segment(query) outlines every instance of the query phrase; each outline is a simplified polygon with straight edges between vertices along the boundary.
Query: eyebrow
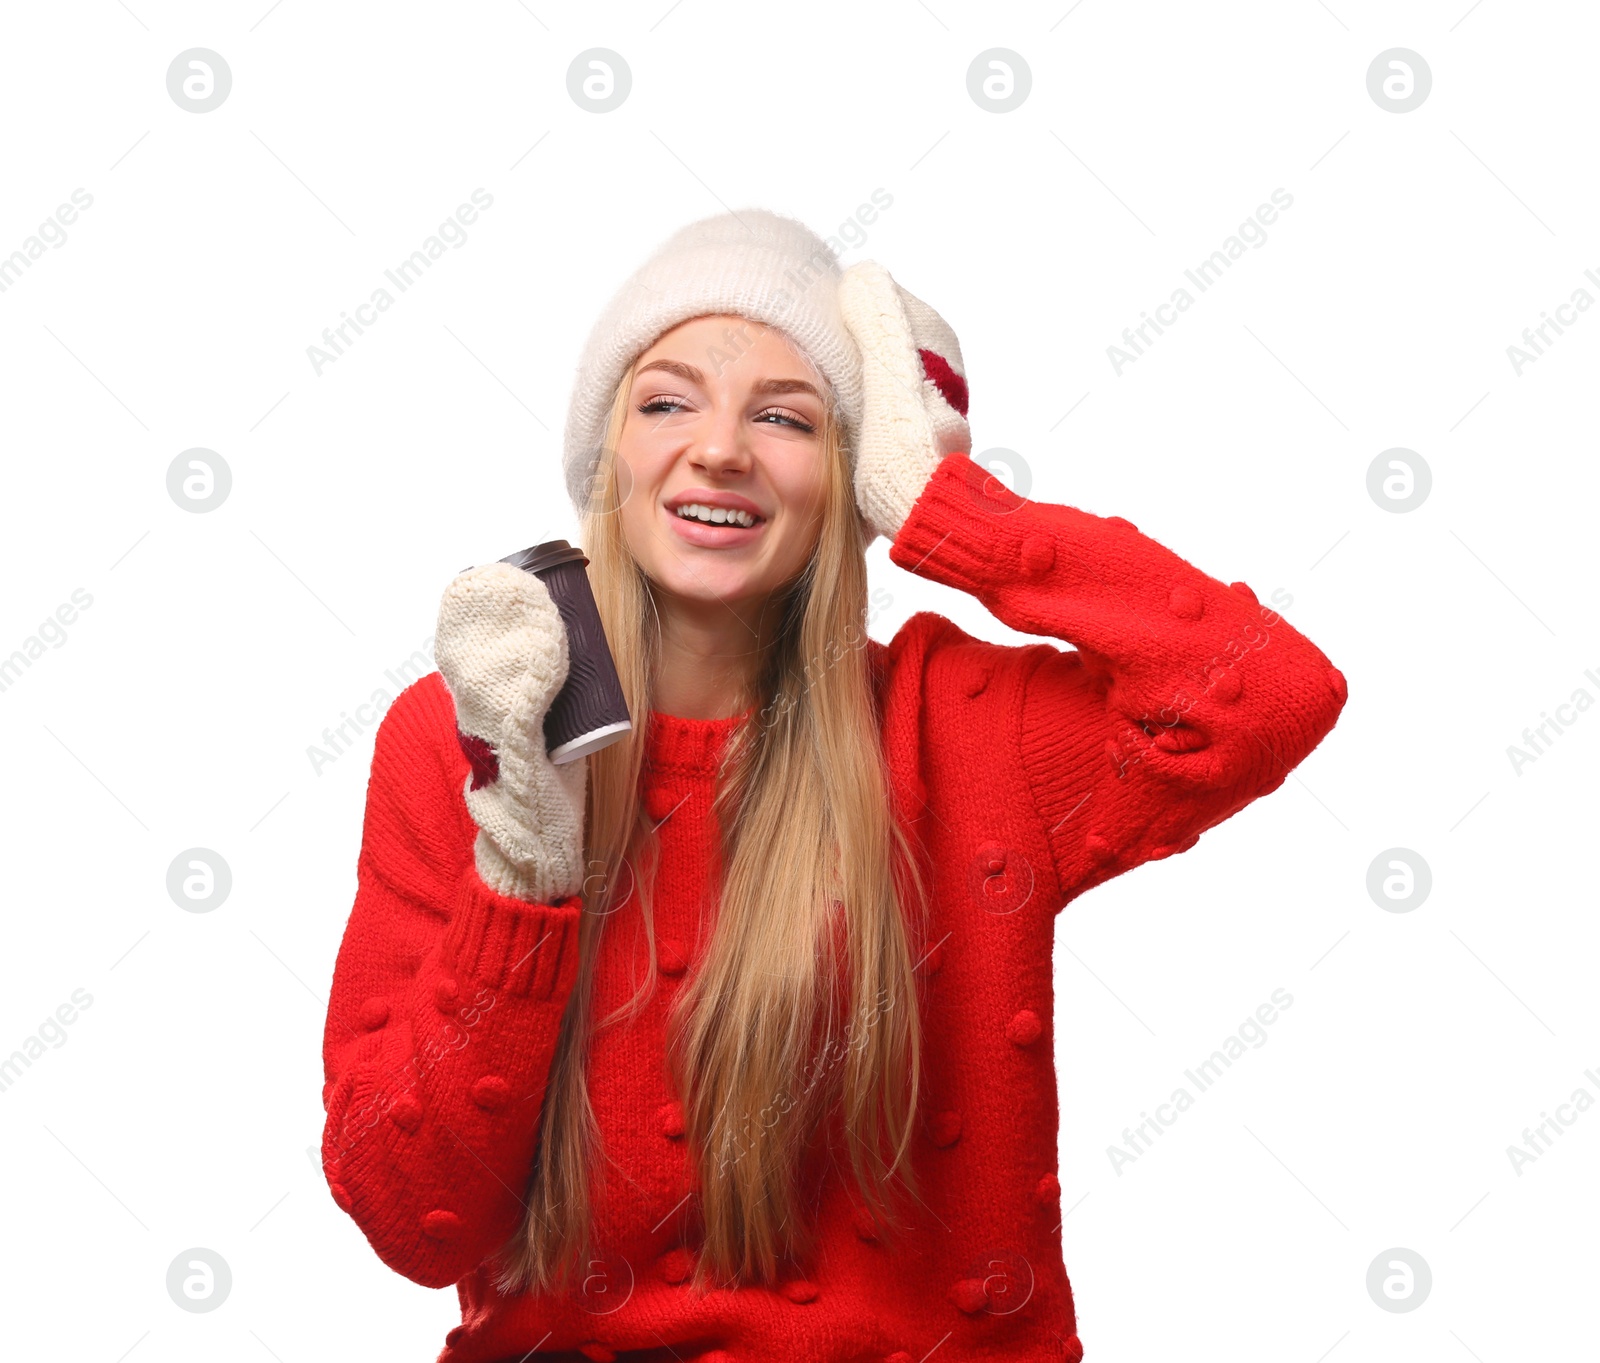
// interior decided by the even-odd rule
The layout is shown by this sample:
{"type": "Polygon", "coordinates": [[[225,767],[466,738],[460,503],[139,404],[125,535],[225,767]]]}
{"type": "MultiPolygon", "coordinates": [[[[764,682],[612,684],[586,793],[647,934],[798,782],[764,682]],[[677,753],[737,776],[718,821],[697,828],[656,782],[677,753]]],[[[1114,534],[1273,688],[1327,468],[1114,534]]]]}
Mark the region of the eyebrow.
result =
{"type": "MultiPolygon", "coordinates": [[[[822,401],[822,396],[814,385],[805,380],[789,378],[769,378],[758,381],[752,390],[755,395],[761,396],[794,393],[806,393],[822,401]]],[[[646,364],[636,372],[635,379],[652,370],[663,370],[702,387],[706,386],[704,373],[694,366],[687,363],[669,359],[659,359],[646,364]]]]}

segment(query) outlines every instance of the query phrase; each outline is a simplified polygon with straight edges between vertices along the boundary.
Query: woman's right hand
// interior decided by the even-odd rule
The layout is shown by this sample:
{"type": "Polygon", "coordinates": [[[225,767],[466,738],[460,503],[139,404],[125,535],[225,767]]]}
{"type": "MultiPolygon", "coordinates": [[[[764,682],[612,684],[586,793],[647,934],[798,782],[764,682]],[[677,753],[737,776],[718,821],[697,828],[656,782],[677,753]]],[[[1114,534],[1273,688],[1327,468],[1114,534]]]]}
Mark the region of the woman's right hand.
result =
{"type": "Polygon", "coordinates": [[[544,718],[568,676],[569,657],[565,626],[545,584],[535,575],[505,562],[494,562],[463,571],[446,587],[440,607],[434,654],[455,704],[459,742],[473,768],[463,795],[479,830],[474,859],[484,884],[509,897],[549,904],[580,892],[584,879],[583,840],[588,757],[560,765],[550,762],[545,745],[544,718]]]}

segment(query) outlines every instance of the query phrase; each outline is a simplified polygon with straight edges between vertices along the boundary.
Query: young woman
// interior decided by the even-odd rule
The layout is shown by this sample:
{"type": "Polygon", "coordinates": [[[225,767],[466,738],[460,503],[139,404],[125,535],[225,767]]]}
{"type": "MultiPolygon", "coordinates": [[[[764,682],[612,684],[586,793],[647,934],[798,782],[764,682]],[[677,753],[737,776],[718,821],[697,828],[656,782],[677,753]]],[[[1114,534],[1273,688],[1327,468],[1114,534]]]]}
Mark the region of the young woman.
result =
{"type": "Polygon", "coordinates": [[[439,668],[396,699],[376,735],[355,903],[335,967],[325,1037],[325,1166],[332,1193],[387,1264],[419,1284],[457,1287],[464,1314],[439,1359],[742,1360],[1079,1360],[1083,1356],[1061,1248],[1051,954],[1055,913],[1088,887],[1177,851],[1281,782],[1333,726],[1347,693],[1341,674],[1244,584],[1212,579],[1126,522],[1017,496],[969,458],[965,368],[950,326],[871,261],[840,272],[824,242],[792,219],[748,209],[685,227],[634,274],[591,333],[569,414],[564,465],[601,614],[636,725],[629,738],[565,766],[549,763],[541,725],[570,665],[560,617],[540,579],[498,562],[462,573],[444,593],[435,645],[439,668]],[[867,545],[881,533],[897,566],[973,594],[1009,627],[1056,642],[1000,647],[923,611],[884,645],[868,637],[867,545]]]}

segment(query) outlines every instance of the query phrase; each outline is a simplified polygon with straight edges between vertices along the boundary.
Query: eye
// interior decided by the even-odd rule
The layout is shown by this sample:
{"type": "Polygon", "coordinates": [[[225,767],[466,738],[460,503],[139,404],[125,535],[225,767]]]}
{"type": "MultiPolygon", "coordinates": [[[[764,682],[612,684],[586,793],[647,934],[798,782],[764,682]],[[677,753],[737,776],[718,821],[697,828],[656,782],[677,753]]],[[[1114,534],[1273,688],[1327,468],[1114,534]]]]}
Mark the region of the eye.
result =
{"type": "Polygon", "coordinates": [[[815,426],[798,415],[788,410],[774,407],[766,409],[757,415],[754,420],[760,422],[769,417],[776,417],[780,420],[788,423],[806,432],[815,432],[815,426]]]}
{"type": "Polygon", "coordinates": [[[641,413],[648,413],[671,410],[681,410],[682,404],[682,399],[663,396],[658,396],[640,404],[635,409],[641,413]]]}

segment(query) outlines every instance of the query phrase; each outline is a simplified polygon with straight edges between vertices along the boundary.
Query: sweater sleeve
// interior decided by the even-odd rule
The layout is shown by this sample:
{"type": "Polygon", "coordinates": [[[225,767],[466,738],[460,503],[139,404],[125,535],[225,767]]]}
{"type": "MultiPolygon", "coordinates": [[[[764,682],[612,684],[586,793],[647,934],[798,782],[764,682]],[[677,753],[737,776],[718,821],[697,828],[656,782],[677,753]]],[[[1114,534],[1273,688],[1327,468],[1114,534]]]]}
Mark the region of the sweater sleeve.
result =
{"type": "Polygon", "coordinates": [[[996,650],[1018,673],[1019,712],[997,757],[1028,790],[1038,844],[1049,849],[1059,908],[1084,890],[1143,863],[1193,847],[1200,834],[1279,785],[1333,727],[1347,696],[1345,679],[1322,652],[1240,582],[1227,585],[1207,575],[1124,520],[1018,497],[963,452],[943,458],[890,549],[891,561],[928,579],[967,591],[1012,629],[1077,645],[1074,652],[1048,646],[996,650]]]}
{"type": "Polygon", "coordinates": [[[324,1169],[335,1203],[354,1219],[385,1264],[422,1286],[441,1287],[460,1281],[500,1247],[520,1223],[536,1143],[547,1076],[576,974],[581,895],[544,905],[501,896],[481,882],[472,859],[473,826],[460,791],[468,769],[455,744],[452,701],[438,674],[430,674],[397,697],[378,729],[368,788],[355,900],[336,960],[324,1036],[324,1169]]]}

